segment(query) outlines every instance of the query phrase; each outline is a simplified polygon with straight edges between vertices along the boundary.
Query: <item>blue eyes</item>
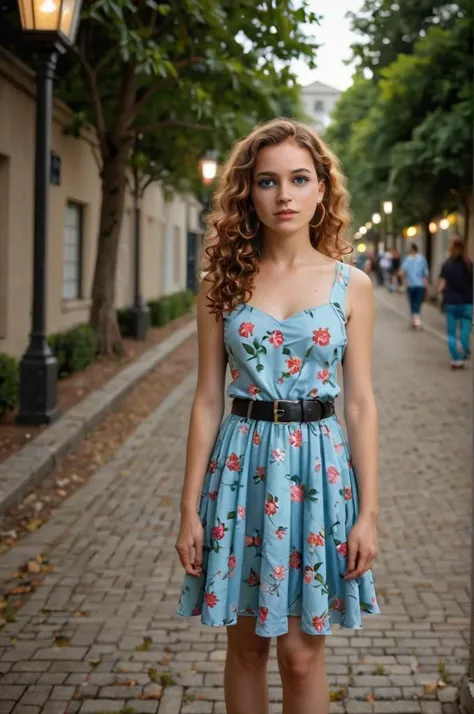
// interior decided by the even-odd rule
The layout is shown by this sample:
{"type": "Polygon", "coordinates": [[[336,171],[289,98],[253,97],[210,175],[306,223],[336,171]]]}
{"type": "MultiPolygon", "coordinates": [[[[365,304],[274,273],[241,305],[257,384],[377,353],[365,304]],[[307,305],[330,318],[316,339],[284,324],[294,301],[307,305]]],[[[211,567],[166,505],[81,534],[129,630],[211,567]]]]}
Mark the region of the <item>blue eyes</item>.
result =
{"type": "MultiPolygon", "coordinates": [[[[258,185],[262,188],[271,188],[275,183],[275,179],[271,178],[259,180],[258,185]]],[[[294,183],[298,186],[302,186],[309,182],[310,178],[300,175],[302,176],[297,176],[293,178],[294,183]]]]}

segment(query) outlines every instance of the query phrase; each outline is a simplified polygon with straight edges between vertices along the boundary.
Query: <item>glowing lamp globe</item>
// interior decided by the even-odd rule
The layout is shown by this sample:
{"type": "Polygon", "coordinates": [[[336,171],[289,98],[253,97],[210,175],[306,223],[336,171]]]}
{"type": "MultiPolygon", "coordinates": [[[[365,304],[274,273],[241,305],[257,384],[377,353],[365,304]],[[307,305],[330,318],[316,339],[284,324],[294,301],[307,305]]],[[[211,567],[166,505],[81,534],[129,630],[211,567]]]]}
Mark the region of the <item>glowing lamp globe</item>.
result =
{"type": "Polygon", "coordinates": [[[22,28],[26,34],[37,38],[39,42],[49,42],[53,44],[58,42],[67,47],[74,43],[78,27],[82,0],[18,0],[22,28]]]}
{"type": "Polygon", "coordinates": [[[210,151],[203,155],[199,161],[199,167],[200,171],[201,179],[204,185],[210,185],[214,180],[216,176],[217,172],[217,163],[216,152],[210,151]]]}

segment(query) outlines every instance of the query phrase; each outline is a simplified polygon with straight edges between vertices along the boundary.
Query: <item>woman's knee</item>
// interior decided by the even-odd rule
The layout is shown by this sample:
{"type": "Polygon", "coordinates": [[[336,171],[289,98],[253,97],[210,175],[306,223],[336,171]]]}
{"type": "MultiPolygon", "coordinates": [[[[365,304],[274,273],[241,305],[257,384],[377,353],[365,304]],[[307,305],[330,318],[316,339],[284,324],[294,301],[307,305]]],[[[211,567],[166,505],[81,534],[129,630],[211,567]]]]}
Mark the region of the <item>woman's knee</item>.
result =
{"type": "Polygon", "coordinates": [[[235,626],[228,629],[228,640],[227,653],[228,659],[231,659],[233,664],[238,666],[243,669],[253,669],[266,666],[269,657],[271,641],[270,639],[257,636],[253,630],[249,629],[247,622],[243,627],[235,626]]]}
{"type": "Polygon", "coordinates": [[[300,647],[293,646],[282,643],[278,643],[277,650],[278,663],[281,675],[283,679],[289,682],[294,686],[307,684],[306,683],[317,674],[324,674],[325,670],[324,651],[324,637],[318,637],[318,641],[313,646],[309,647],[300,646],[300,647]]]}

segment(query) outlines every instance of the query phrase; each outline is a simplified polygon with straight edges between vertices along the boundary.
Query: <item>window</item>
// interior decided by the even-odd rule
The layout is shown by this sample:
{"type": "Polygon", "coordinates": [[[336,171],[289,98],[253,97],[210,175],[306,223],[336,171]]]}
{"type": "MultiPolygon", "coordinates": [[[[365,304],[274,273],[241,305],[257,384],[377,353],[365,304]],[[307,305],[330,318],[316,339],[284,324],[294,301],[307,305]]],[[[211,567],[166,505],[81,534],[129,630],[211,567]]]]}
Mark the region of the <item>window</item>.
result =
{"type": "Polygon", "coordinates": [[[323,113],[324,111],[324,102],[321,100],[316,100],[314,103],[314,111],[318,113],[323,113]]]}
{"type": "Polygon", "coordinates": [[[81,298],[82,268],[82,240],[83,218],[83,206],[69,201],[66,206],[63,253],[63,299],[68,300],[73,300],[81,298]]]}

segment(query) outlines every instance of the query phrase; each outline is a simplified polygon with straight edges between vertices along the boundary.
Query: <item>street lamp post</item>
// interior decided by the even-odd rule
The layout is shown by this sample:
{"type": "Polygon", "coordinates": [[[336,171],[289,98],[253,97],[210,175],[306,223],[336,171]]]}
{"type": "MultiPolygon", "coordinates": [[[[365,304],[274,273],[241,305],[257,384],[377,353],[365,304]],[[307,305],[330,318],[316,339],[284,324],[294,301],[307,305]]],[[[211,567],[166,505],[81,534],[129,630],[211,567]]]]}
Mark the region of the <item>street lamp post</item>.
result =
{"type": "MultiPolygon", "coordinates": [[[[141,287],[141,231],[140,180],[139,169],[135,160],[133,170],[133,202],[134,224],[134,303],[131,310],[132,336],[138,340],[146,340],[149,324],[149,309],[143,297],[141,287]]],[[[140,151],[140,144],[142,136],[138,135],[135,142],[135,152],[140,151]]]]}
{"type": "Polygon", "coordinates": [[[379,213],[374,213],[372,216],[372,222],[375,227],[375,238],[377,245],[376,252],[378,255],[381,251],[380,250],[380,229],[381,217],[379,213]]]}
{"type": "Polygon", "coordinates": [[[46,327],[46,288],[48,205],[51,139],[53,79],[58,55],[64,53],[74,41],[78,25],[81,0],[18,0],[24,37],[35,48],[37,55],[36,94],[36,153],[35,158],[33,287],[32,318],[29,344],[20,364],[20,406],[16,421],[22,424],[35,424],[52,423],[59,415],[57,404],[57,361],[48,345],[46,327]]]}
{"type": "Polygon", "coordinates": [[[386,247],[389,249],[393,247],[392,217],[393,209],[393,201],[383,201],[384,226],[384,230],[386,243],[386,247]]]}
{"type": "Polygon", "coordinates": [[[214,150],[207,150],[199,160],[199,170],[203,187],[200,197],[200,200],[203,206],[201,214],[201,221],[203,220],[203,216],[209,209],[209,187],[214,180],[217,174],[217,168],[218,164],[217,159],[217,152],[214,150]]]}

